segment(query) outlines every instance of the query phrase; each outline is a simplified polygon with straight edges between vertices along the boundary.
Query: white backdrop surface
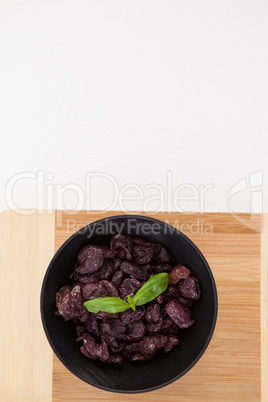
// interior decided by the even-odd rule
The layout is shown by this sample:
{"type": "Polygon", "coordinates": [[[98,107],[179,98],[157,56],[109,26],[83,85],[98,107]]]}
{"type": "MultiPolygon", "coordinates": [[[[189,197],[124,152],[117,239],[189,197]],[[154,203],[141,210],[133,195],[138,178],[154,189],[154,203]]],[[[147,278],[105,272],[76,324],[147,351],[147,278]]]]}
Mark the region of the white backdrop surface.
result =
{"type": "Polygon", "coordinates": [[[1,50],[0,77],[1,82],[0,101],[1,113],[0,120],[1,140],[0,209],[36,207],[43,199],[43,207],[71,208],[154,209],[226,211],[231,208],[236,211],[261,211],[259,194],[263,192],[263,209],[268,211],[267,175],[268,171],[267,145],[268,123],[268,2],[258,0],[206,1],[118,0],[80,1],[60,0],[54,1],[2,0],[0,16],[1,50]],[[204,186],[205,196],[201,194],[204,186]]]}

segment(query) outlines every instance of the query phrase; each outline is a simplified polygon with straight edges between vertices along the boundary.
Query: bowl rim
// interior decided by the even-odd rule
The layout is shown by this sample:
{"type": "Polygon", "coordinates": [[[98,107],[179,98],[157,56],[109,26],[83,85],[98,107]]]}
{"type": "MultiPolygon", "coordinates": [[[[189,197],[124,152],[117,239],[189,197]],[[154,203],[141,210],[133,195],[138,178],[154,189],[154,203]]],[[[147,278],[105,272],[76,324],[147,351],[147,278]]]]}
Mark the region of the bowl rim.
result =
{"type": "Polygon", "coordinates": [[[40,305],[41,319],[45,334],[50,345],[50,346],[57,357],[66,368],[79,379],[92,386],[105,391],[117,393],[131,394],[135,394],[149,392],[162,388],[176,381],[187,373],[200,359],[206,350],[212,338],[216,326],[218,311],[218,297],[216,283],[210,267],[206,259],[202,253],[192,240],[178,229],[168,223],[152,217],[140,215],[128,214],[122,214],[120,215],[112,215],[92,222],[86,225],[71,235],[60,247],[54,255],[48,266],[42,282],[40,298],[40,305]],[[44,291],[47,279],[49,275],[54,262],[63,249],[71,242],[73,238],[85,232],[85,228],[114,218],[118,219],[133,219],[137,218],[157,223],[166,227],[171,227],[174,232],[179,236],[180,236],[194,248],[204,262],[211,280],[215,305],[213,318],[211,328],[209,334],[205,343],[198,355],[186,369],[170,380],[153,387],[140,390],[126,390],[114,389],[98,385],[92,384],[87,381],[74,369],[70,369],[69,364],[64,363],[61,356],[57,350],[50,336],[45,320],[43,308],[44,296],[45,298],[44,291]]]}

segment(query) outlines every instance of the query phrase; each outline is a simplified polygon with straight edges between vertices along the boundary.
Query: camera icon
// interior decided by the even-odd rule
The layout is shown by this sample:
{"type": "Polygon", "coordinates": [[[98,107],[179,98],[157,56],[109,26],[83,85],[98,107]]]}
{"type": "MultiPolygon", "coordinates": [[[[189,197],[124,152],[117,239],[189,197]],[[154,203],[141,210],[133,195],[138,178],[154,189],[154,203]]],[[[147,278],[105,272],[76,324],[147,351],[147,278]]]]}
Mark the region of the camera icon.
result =
{"type": "Polygon", "coordinates": [[[249,177],[241,179],[232,186],[227,195],[227,202],[228,210],[235,219],[244,226],[255,231],[261,231],[261,226],[255,224],[260,220],[257,214],[262,214],[263,210],[263,170],[261,169],[249,175],[249,177]],[[233,207],[233,203],[236,195],[242,193],[240,192],[245,192],[247,195],[249,203],[249,208],[247,213],[240,214],[235,211],[233,207]]]}

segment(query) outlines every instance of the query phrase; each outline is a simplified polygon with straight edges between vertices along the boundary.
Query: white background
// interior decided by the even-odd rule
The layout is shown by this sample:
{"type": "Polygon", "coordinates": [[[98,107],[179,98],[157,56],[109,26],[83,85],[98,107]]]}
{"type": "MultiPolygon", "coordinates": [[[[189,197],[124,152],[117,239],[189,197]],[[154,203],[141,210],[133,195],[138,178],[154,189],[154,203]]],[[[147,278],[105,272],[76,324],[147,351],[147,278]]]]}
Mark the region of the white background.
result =
{"type": "MultiPolygon", "coordinates": [[[[205,211],[226,211],[228,194],[233,185],[256,171],[263,170],[264,209],[268,211],[267,176],[268,168],[267,145],[268,115],[268,1],[232,0],[228,1],[90,0],[22,1],[2,0],[0,13],[1,49],[0,77],[1,81],[1,107],[0,210],[8,209],[5,197],[5,187],[12,176],[21,172],[35,172],[53,173],[51,184],[78,183],[85,192],[86,173],[101,172],[112,175],[120,188],[133,182],[142,189],[144,198],[154,195],[144,186],[151,184],[160,186],[167,192],[167,170],[172,174],[173,187],[188,183],[198,189],[200,184],[214,186],[206,193],[205,211]]],[[[92,209],[108,208],[113,191],[110,181],[95,178],[88,195],[92,209]]],[[[24,179],[14,186],[14,198],[17,206],[30,209],[36,205],[36,180],[24,179]]],[[[231,202],[236,211],[250,211],[250,189],[236,193],[231,202]]],[[[61,197],[65,208],[73,208],[76,203],[76,194],[70,190],[61,197]]],[[[125,207],[131,209],[142,209],[141,201],[131,201],[125,207]]],[[[181,209],[200,209],[196,203],[185,201],[181,209]]],[[[48,194],[47,206],[62,207],[59,199],[57,205],[48,194]]],[[[149,208],[159,208],[152,203],[149,208]]],[[[129,194],[136,195],[134,188],[129,194]]]]}

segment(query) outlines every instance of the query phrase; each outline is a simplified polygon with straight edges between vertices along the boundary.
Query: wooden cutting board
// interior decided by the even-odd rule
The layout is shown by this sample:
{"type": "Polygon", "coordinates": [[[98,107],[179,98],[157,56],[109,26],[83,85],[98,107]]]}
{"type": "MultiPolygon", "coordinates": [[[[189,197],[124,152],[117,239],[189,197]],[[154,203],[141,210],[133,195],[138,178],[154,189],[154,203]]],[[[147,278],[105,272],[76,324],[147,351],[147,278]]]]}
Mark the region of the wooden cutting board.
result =
{"type": "Polygon", "coordinates": [[[239,221],[230,215],[217,213],[184,215],[176,213],[161,213],[150,215],[174,225],[192,239],[208,260],[216,281],[219,299],[218,319],[214,335],[208,348],[200,360],[187,374],[177,381],[162,389],[144,394],[130,395],[111,393],[97,389],[83,382],[70,373],[53,354],[44,335],[41,325],[39,309],[39,298],[42,279],[48,264],[55,250],[75,231],[93,221],[108,216],[120,214],[119,212],[84,212],[75,213],[58,211],[44,214],[23,215],[11,211],[0,214],[1,266],[0,286],[2,298],[0,313],[1,360],[0,365],[0,401],[143,401],[147,399],[151,401],[268,401],[267,380],[268,368],[267,339],[267,275],[268,215],[261,216],[256,214],[250,221],[250,215],[240,215],[239,221]]]}

